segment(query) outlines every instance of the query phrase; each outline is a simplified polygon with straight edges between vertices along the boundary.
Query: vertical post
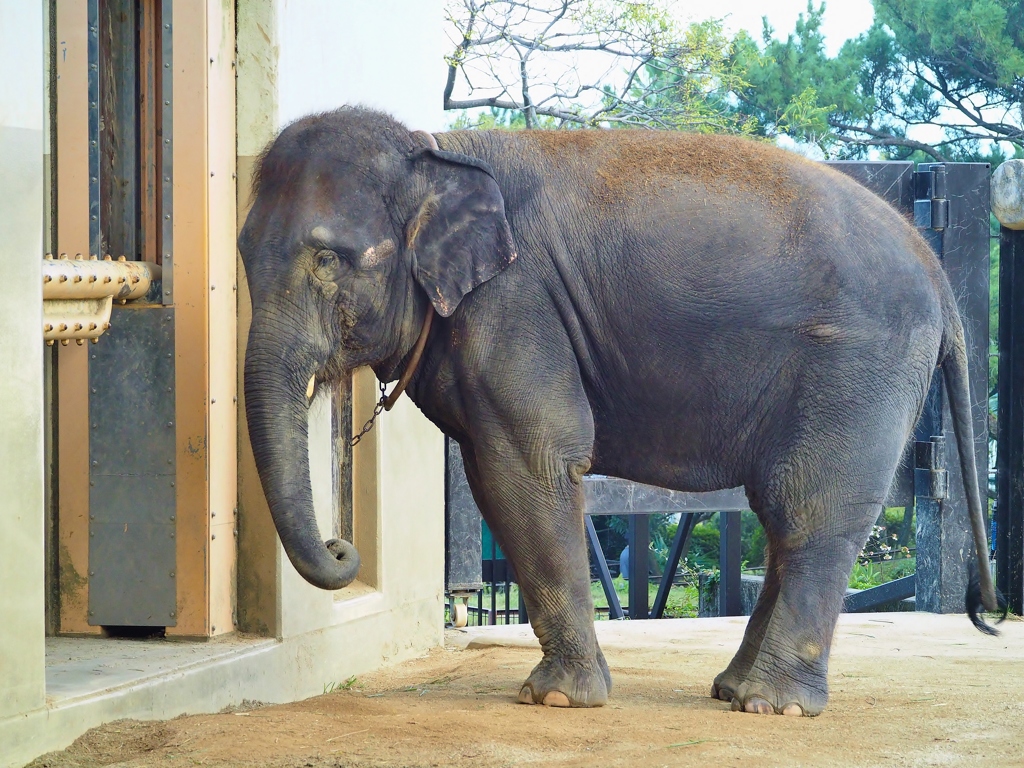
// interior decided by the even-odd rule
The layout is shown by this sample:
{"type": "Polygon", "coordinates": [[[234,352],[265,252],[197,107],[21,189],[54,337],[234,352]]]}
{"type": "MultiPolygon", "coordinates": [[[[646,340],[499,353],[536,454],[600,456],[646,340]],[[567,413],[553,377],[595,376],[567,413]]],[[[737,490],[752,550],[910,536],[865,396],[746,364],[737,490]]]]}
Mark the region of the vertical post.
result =
{"type": "Polygon", "coordinates": [[[628,524],[630,553],[629,584],[629,615],[631,619],[647,619],[649,614],[648,591],[649,556],[649,516],[644,514],[631,514],[628,524]]]}
{"type": "Polygon", "coordinates": [[[101,147],[100,124],[101,120],[100,87],[99,0],[87,0],[86,7],[88,29],[87,36],[87,49],[88,69],[87,73],[89,106],[88,113],[88,160],[89,182],[89,253],[102,259],[101,244],[101,225],[100,216],[101,210],[100,159],[101,147]]]}
{"type": "Polygon", "coordinates": [[[44,656],[44,591],[43,346],[41,329],[44,204],[44,25],[43,4],[0,0],[3,38],[8,44],[0,48],[0,66],[5,82],[0,91],[0,237],[0,320],[5,330],[1,360],[5,370],[0,384],[0,486],[3,490],[3,506],[0,515],[0,583],[5,585],[0,609],[0,671],[0,721],[41,709],[45,703],[44,656]]]}
{"type": "Polygon", "coordinates": [[[1000,229],[999,292],[998,432],[996,522],[996,584],[1006,597],[1010,610],[1019,615],[1024,611],[1024,161],[1011,160],[1000,166],[993,178],[993,211],[1003,225],[1000,229]]]}
{"type": "Polygon", "coordinates": [[[158,136],[161,140],[158,150],[160,157],[159,168],[160,182],[158,193],[160,216],[159,250],[161,254],[162,272],[162,302],[166,305],[175,304],[174,281],[174,213],[173,196],[174,171],[173,116],[174,112],[173,67],[173,0],[162,0],[160,7],[159,30],[160,51],[155,76],[156,88],[160,105],[158,136]]]}
{"type": "Polygon", "coordinates": [[[609,613],[609,620],[623,619],[623,612],[616,593],[605,556],[591,515],[584,515],[585,526],[593,556],[598,568],[599,578],[608,603],[609,613]]]}
{"type": "Polygon", "coordinates": [[[743,614],[741,596],[741,538],[740,511],[720,511],[720,553],[719,616],[738,616],[743,614]]]}
{"type": "MultiPolygon", "coordinates": [[[[936,251],[956,295],[966,339],[972,404],[984,404],[988,397],[988,369],[990,165],[984,163],[921,164],[916,177],[915,222],[936,251]]],[[[940,377],[936,374],[926,410],[933,413],[931,425],[926,416],[918,426],[918,441],[930,441],[931,436],[944,436],[949,470],[947,488],[930,481],[928,496],[918,495],[917,582],[917,609],[938,612],[963,612],[969,562],[974,560],[975,549],[968,516],[966,491],[959,467],[959,454],[952,430],[947,398],[935,395],[940,377]]],[[[988,429],[986,407],[971,408],[977,473],[980,484],[987,477],[988,429]]],[[[979,490],[985,499],[984,485],[979,490]]]]}

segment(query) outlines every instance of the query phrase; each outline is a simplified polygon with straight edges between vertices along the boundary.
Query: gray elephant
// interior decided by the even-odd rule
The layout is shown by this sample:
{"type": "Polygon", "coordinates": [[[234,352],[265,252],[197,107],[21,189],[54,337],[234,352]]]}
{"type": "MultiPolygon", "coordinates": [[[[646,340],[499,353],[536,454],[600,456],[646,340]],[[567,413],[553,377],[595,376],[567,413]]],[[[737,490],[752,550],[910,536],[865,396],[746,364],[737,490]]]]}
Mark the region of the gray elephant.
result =
{"type": "Polygon", "coordinates": [[[519,701],[559,706],[602,706],[612,681],[594,632],[581,478],[590,471],[694,493],[742,486],[769,539],[766,580],[737,655],[715,680],[712,694],[747,712],[816,715],[826,706],[829,647],[850,571],[881,508],[937,365],[946,377],[980,568],[968,598],[975,620],[977,608],[996,609],[976,475],[963,329],[953,295],[937,259],[911,226],[879,199],[838,172],[761,143],[735,138],[633,130],[412,132],[384,113],[345,107],[293,123],[264,151],[254,179],[254,203],[238,240],[254,306],[245,369],[246,414],[259,475],[283,546],[298,572],[315,586],[336,590],[356,577],[359,557],[349,542],[320,540],[312,510],[306,431],[309,385],[331,384],[357,366],[370,365],[382,382],[396,381],[439,429],[459,443],[475,500],[515,569],[543,657],[520,690],[519,701]]]}

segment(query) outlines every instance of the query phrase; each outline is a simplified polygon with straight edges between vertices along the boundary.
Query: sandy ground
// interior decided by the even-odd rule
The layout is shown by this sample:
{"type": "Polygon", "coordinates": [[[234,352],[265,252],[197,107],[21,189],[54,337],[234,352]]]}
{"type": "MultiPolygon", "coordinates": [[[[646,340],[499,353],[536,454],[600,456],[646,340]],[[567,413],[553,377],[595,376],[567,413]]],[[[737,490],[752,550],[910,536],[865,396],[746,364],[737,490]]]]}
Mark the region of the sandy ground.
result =
{"type": "Polygon", "coordinates": [[[599,635],[615,680],[609,706],[590,710],[560,710],[514,704],[514,697],[539,655],[533,636],[518,627],[448,632],[448,646],[424,657],[359,679],[331,693],[294,704],[250,707],[222,714],[186,716],[163,722],[119,721],[87,733],[66,751],[39,758],[31,768],[229,766],[606,766],[746,765],[780,766],[1024,766],[1024,622],[1005,622],[999,638],[981,636],[964,617],[921,614],[843,615],[832,652],[830,704],[818,718],[743,715],[706,696],[713,676],[725,666],[738,644],[746,619],[690,619],[638,622],[599,622],[599,635]]]}

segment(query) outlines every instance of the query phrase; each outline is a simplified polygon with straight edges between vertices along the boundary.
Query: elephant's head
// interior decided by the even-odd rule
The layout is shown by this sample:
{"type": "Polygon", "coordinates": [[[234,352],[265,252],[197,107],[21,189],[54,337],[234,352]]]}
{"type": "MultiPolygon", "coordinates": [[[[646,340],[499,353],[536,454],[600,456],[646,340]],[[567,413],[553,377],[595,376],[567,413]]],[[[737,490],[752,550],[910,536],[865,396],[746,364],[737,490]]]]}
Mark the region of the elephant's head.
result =
{"type": "Polygon", "coordinates": [[[371,364],[384,380],[392,380],[408,358],[428,311],[449,317],[467,293],[505,268],[516,257],[503,199],[489,166],[471,157],[438,150],[429,135],[413,133],[386,115],[347,107],[336,112],[306,118],[286,128],[261,157],[254,176],[254,202],[238,240],[254,310],[246,354],[244,386],[248,427],[258,472],[278,532],[292,564],[307,581],[326,590],[348,585],[358,575],[359,555],[348,541],[322,541],[314,518],[308,461],[307,413],[313,385],[333,384],[354,367],[371,364]]]}

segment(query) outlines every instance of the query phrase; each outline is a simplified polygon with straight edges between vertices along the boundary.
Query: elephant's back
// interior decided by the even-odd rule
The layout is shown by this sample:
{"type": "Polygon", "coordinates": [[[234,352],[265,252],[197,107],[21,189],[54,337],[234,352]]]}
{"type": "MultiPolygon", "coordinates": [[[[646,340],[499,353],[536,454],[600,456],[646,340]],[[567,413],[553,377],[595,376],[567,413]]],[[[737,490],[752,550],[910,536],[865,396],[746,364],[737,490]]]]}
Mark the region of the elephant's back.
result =
{"type": "Polygon", "coordinates": [[[468,131],[443,134],[442,144],[450,143],[471,154],[481,155],[512,180],[535,168],[560,191],[580,193],[605,206],[639,203],[645,199],[685,191],[702,196],[768,197],[778,207],[793,203],[801,168],[813,167],[815,163],[765,142],[737,136],[635,129],[592,129],[584,130],[468,131]]]}

